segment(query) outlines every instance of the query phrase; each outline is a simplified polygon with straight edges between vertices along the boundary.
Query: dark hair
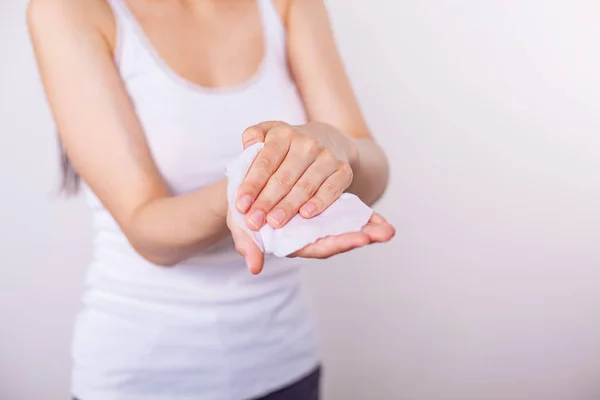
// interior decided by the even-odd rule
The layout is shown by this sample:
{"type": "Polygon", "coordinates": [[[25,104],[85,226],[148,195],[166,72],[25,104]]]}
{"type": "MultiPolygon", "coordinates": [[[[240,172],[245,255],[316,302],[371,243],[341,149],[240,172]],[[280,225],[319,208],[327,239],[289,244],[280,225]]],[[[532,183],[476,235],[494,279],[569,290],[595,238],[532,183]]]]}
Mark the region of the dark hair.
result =
{"type": "Polygon", "coordinates": [[[66,195],[69,196],[77,194],[79,191],[81,178],[75,170],[62,143],[59,138],[58,142],[60,150],[60,158],[62,178],[61,187],[61,192],[66,195]]]}

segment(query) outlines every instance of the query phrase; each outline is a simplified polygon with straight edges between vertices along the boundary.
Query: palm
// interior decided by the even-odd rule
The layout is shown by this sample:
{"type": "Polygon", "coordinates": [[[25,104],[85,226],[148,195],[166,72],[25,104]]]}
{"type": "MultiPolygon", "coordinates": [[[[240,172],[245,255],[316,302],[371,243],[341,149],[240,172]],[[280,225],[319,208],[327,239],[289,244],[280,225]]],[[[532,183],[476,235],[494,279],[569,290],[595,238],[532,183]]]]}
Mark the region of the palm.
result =
{"type": "Polygon", "coordinates": [[[395,233],[395,228],[384,219],[380,214],[374,213],[368,223],[364,226],[360,232],[355,232],[334,236],[328,236],[306,246],[292,255],[293,257],[313,258],[317,258],[321,259],[326,258],[374,243],[382,243],[391,240],[395,233]]]}
{"type": "MultiPolygon", "coordinates": [[[[385,220],[381,215],[374,213],[368,223],[364,226],[360,232],[353,232],[340,235],[324,237],[296,252],[288,257],[316,258],[321,259],[328,258],[332,256],[374,243],[382,243],[391,240],[395,233],[394,227],[385,220]]],[[[237,251],[244,256],[250,272],[257,274],[262,270],[264,263],[264,256],[262,252],[244,230],[237,225],[231,218],[228,212],[227,223],[232,235],[237,251]]]]}

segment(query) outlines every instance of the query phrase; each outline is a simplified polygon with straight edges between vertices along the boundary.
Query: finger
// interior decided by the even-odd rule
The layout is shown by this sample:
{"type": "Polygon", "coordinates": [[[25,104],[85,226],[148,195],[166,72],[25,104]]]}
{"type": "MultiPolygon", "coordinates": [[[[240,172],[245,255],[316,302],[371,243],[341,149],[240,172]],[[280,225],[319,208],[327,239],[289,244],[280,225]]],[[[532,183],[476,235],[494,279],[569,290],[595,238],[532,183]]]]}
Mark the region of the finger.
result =
{"type": "Polygon", "coordinates": [[[262,271],[264,264],[264,255],[262,251],[253,243],[253,245],[248,251],[245,257],[246,263],[248,268],[251,273],[257,275],[262,271]]]}
{"type": "Polygon", "coordinates": [[[387,223],[387,221],[381,214],[377,213],[373,213],[371,217],[369,222],[372,223],[378,223],[376,224],[383,223],[387,223]]]}
{"type": "Polygon", "coordinates": [[[245,258],[246,265],[251,273],[256,274],[261,273],[264,263],[264,255],[263,253],[249,236],[245,232],[235,229],[232,231],[232,235],[235,245],[235,247],[239,254],[245,258]]]}
{"type": "Polygon", "coordinates": [[[343,253],[362,246],[369,244],[369,239],[366,235],[359,232],[355,232],[336,236],[331,236],[320,239],[316,242],[305,247],[294,254],[296,256],[306,258],[317,258],[321,259],[328,258],[334,255],[343,253]]]}
{"type": "Polygon", "coordinates": [[[334,201],[338,199],[341,195],[350,185],[353,178],[353,173],[348,163],[338,162],[338,169],[328,178],[327,178],[319,188],[314,196],[305,204],[300,209],[300,214],[305,218],[310,218],[319,214],[329,207],[334,201]]]}
{"type": "Polygon", "coordinates": [[[264,187],[268,180],[279,167],[289,150],[292,138],[295,132],[293,128],[285,123],[276,122],[271,124],[267,123],[262,124],[265,126],[269,125],[274,127],[264,134],[265,145],[258,154],[250,167],[238,192],[239,193],[236,205],[240,212],[246,213],[264,187]]]}
{"type": "MultiPolygon", "coordinates": [[[[259,152],[252,164],[244,180],[240,186],[238,193],[239,193],[236,205],[240,212],[246,213],[252,204],[258,196],[270,178],[278,169],[285,157],[289,149],[289,141],[283,140],[272,140],[265,144],[264,148],[259,152]]],[[[248,227],[258,229],[264,224],[264,214],[260,220],[255,216],[253,220],[255,226],[248,227]]]]}
{"type": "Polygon", "coordinates": [[[395,228],[390,224],[386,222],[381,223],[370,223],[363,227],[362,232],[369,237],[371,241],[381,243],[386,242],[390,240],[394,237],[395,233],[395,228]]]}
{"type": "Polygon", "coordinates": [[[247,128],[242,134],[242,140],[244,149],[249,147],[256,143],[265,142],[265,138],[268,131],[269,131],[280,124],[284,124],[283,122],[275,121],[266,121],[247,128]]]}
{"type": "Polygon", "coordinates": [[[355,249],[369,244],[369,239],[366,235],[357,233],[344,234],[346,235],[327,237],[322,239],[306,247],[299,252],[299,257],[310,258],[314,258],[323,259],[355,249]]]}
{"type": "Polygon", "coordinates": [[[280,167],[269,180],[251,209],[250,214],[256,209],[262,210],[266,216],[268,214],[267,220],[271,226],[276,227],[281,226],[283,221],[287,219],[289,210],[282,209],[280,208],[273,210],[274,206],[277,204],[290,192],[304,172],[313,164],[320,152],[320,144],[311,138],[304,137],[292,141],[290,147],[289,151],[280,167]]]}
{"type": "Polygon", "coordinates": [[[313,197],[322,183],[336,171],[338,161],[331,152],[321,152],[315,161],[310,165],[283,199],[273,207],[273,211],[268,214],[267,220],[270,225],[275,228],[280,227],[284,225],[297,214],[301,206],[305,204],[309,199],[313,197]]]}

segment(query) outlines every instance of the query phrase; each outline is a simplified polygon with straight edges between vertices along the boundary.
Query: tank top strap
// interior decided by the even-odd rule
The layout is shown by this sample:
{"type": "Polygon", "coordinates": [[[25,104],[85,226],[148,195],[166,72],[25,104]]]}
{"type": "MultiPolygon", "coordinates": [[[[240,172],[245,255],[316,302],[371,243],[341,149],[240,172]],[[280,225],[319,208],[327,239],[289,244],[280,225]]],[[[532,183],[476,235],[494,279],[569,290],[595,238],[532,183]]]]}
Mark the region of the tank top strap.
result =
{"type": "MultiPolygon", "coordinates": [[[[161,64],[164,62],[146,36],[137,18],[129,8],[124,0],[106,0],[112,10],[115,20],[117,33],[116,44],[114,52],[115,61],[122,76],[126,78],[131,75],[135,75],[139,72],[140,68],[145,69],[154,66],[162,70],[170,69],[161,64]]],[[[282,20],[272,0],[255,0],[257,4],[264,38],[266,68],[270,69],[274,66],[286,65],[287,61],[286,38],[286,31],[282,20]]]]}
{"type": "Polygon", "coordinates": [[[122,74],[126,76],[136,68],[135,64],[141,60],[151,61],[152,57],[148,52],[147,46],[144,42],[144,38],[137,19],[130,10],[123,0],[106,0],[112,10],[116,25],[116,45],[114,51],[115,60],[122,74]]]}
{"type": "Polygon", "coordinates": [[[123,0],[106,0],[106,1],[111,8],[115,18],[116,19],[118,23],[123,21],[127,19],[128,18],[126,14],[127,14],[126,7],[123,3],[123,0]]]}
{"type": "Polygon", "coordinates": [[[272,0],[257,0],[258,5],[261,16],[265,40],[266,51],[274,55],[278,61],[285,61],[287,57],[286,46],[286,30],[279,14],[272,0]]]}

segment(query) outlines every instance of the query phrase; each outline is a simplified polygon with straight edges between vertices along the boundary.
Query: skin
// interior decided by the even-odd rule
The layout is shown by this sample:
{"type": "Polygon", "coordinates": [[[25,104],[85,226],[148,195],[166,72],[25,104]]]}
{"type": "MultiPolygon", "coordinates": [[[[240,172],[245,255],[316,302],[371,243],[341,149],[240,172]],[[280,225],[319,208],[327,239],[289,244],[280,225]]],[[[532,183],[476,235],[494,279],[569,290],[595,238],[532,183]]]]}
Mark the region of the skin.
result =
{"type": "MultiPolygon", "coordinates": [[[[188,194],[176,196],[171,193],[154,163],[142,129],[114,63],[116,32],[114,16],[104,0],[33,0],[28,7],[27,21],[44,88],[64,146],[75,168],[113,216],[136,251],[152,263],[165,266],[174,265],[232,235],[238,252],[244,256],[251,272],[260,273],[264,262],[263,255],[246,234],[229,219],[225,179],[188,194]]],[[[274,0],[288,33],[288,57],[292,72],[310,119],[307,125],[291,126],[282,121],[267,121],[246,129],[241,138],[245,146],[264,141],[265,147],[253,164],[241,188],[237,207],[247,215],[248,227],[258,229],[266,222],[275,227],[282,226],[298,212],[306,219],[318,215],[345,191],[354,193],[371,205],[384,193],[388,179],[388,167],[385,154],[372,138],[361,113],[338,54],[322,0],[274,0]]],[[[243,83],[256,71],[265,51],[255,0],[128,0],[128,4],[156,49],[169,66],[187,80],[206,86],[221,87],[243,83]]],[[[390,241],[395,229],[379,215],[375,214],[362,231],[319,240],[292,255],[309,258],[325,258],[372,243],[390,241]]]]}

